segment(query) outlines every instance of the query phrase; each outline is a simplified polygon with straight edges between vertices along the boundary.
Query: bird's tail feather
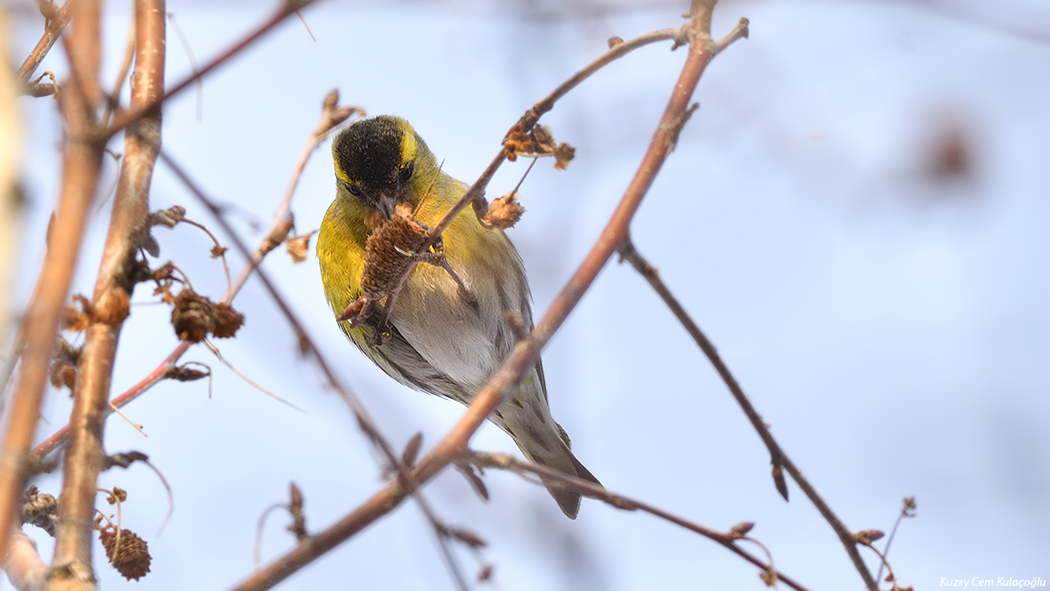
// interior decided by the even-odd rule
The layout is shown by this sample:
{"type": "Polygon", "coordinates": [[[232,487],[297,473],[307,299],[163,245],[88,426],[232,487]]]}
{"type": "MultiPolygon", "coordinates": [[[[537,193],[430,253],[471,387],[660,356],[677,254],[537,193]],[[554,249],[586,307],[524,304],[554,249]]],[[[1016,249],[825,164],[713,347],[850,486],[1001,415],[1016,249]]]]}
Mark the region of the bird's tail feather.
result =
{"type": "MultiPolygon", "coordinates": [[[[575,457],[570,448],[569,441],[560,427],[558,437],[551,436],[543,437],[533,431],[513,437],[527,458],[538,464],[601,486],[601,484],[591,472],[575,457]]],[[[542,481],[565,515],[571,519],[575,519],[580,508],[581,494],[567,487],[561,482],[540,477],[542,481]]]]}

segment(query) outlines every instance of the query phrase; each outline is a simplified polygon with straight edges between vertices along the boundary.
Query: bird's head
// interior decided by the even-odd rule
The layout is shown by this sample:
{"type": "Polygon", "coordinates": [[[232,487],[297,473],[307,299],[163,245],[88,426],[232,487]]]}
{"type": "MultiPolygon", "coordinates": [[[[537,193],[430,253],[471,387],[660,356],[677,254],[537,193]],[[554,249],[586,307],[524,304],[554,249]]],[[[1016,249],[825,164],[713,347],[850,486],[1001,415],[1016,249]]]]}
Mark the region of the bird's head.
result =
{"type": "Polygon", "coordinates": [[[415,207],[421,192],[417,186],[420,171],[434,167],[434,157],[421,138],[406,120],[391,116],[379,116],[354,123],[337,135],[332,147],[339,195],[358,200],[361,204],[382,214],[389,219],[397,204],[406,203],[415,207]]]}

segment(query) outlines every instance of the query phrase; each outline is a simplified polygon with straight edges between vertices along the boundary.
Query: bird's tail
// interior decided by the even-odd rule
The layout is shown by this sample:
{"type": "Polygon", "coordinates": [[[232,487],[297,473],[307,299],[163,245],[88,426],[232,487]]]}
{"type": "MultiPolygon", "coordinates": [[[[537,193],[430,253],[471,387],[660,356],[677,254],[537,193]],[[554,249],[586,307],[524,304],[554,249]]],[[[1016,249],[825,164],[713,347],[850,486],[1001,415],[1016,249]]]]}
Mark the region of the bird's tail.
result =
{"type": "MultiPolygon", "coordinates": [[[[556,430],[549,428],[538,430],[532,425],[516,429],[512,425],[508,425],[513,431],[512,435],[515,441],[526,457],[536,463],[579,478],[600,486],[602,485],[572,453],[568,436],[562,428],[555,423],[556,430]]],[[[540,477],[546,487],[565,515],[571,519],[575,519],[580,508],[581,494],[566,487],[560,482],[540,477]]]]}

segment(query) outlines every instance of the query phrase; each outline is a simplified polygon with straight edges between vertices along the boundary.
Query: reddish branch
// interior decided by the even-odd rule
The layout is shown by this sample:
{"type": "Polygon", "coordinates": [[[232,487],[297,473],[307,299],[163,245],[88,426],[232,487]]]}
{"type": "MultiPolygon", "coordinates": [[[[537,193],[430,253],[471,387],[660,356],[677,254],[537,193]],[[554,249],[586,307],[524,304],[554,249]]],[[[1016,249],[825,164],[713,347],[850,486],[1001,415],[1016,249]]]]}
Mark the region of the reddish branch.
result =
{"type": "MultiPolygon", "coordinates": [[[[110,224],[94,292],[91,323],[88,327],[79,367],[70,422],[70,438],[64,465],[64,475],[53,566],[55,573],[85,569],[90,572],[97,478],[105,457],[102,440],[113,367],[121,328],[128,314],[130,297],[136,280],[133,275],[142,238],[149,229],[149,192],[153,169],[160,143],[161,117],[159,109],[154,109],[128,126],[125,135],[125,152],[110,224]]],[[[155,102],[163,93],[165,45],[165,0],[135,0],[136,34],[135,70],[132,77],[131,104],[133,108],[155,102]]],[[[81,588],[82,582],[73,578],[67,588],[81,588]]]]}
{"type": "MultiPolygon", "coordinates": [[[[639,169],[598,241],[527,339],[520,342],[473,399],[466,412],[454,428],[410,473],[417,484],[425,483],[465,452],[470,438],[499,403],[504,391],[517,384],[538,361],[540,351],[578,303],[617,247],[627,237],[629,223],[669,152],[684,117],[688,104],[703,71],[720,49],[710,38],[710,24],[714,1],[694,1],[691,19],[684,32],[690,44],[689,55],[671,98],[639,169]]],[[[241,590],[269,588],[393,510],[410,492],[399,479],[390,484],[349,515],[301,544],[267,567],[257,572],[236,588],[241,590]]]]}
{"type": "Polygon", "coordinates": [[[59,38],[65,26],[69,22],[73,1],[67,0],[64,5],[48,18],[43,35],[34,48],[19,68],[17,74],[24,84],[28,82],[44,58],[59,38]]]}
{"type": "MultiPolygon", "coordinates": [[[[35,289],[35,296],[25,314],[22,330],[25,340],[19,381],[14,392],[0,465],[0,556],[6,547],[12,528],[14,514],[25,484],[27,453],[35,431],[53,343],[79,253],[85,219],[96,189],[104,145],[89,140],[95,133],[92,105],[82,91],[84,84],[70,84],[61,101],[68,137],[63,154],[63,172],[57,216],[54,220],[44,264],[35,289]]],[[[74,6],[73,18],[78,25],[68,41],[72,51],[97,56],[99,7],[97,1],[79,0],[74,6]]],[[[79,80],[97,79],[98,62],[76,61],[72,77],[79,80]]]]}
{"type": "MultiPolygon", "coordinates": [[[[725,547],[732,552],[766,572],[770,572],[772,565],[766,564],[741,548],[735,542],[743,537],[733,532],[720,532],[644,502],[614,493],[602,487],[581,479],[535,463],[521,461],[509,454],[486,453],[469,451],[465,454],[463,459],[473,465],[507,470],[522,474],[531,473],[542,477],[546,481],[557,481],[572,489],[590,497],[603,501],[616,508],[629,511],[638,510],[646,512],[703,536],[725,547]]],[[[807,590],[792,579],[776,572],[777,580],[798,591],[807,590]]]]}

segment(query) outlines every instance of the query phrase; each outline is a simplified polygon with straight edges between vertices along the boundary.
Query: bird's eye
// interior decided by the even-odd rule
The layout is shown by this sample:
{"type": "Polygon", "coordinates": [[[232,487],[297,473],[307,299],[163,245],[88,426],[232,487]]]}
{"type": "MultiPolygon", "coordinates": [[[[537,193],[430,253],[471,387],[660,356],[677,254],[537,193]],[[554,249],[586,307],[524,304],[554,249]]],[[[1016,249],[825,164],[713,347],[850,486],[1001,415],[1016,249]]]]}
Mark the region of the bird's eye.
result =
{"type": "Polygon", "coordinates": [[[348,190],[353,196],[360,197],[362,194],[362,190],[359,185],[353,184],[348,184],[348,190]]]}
{"type": "Polygon", "coordinates": [[[414,170],[414,163],[410,162],[400,171],[400,182],[406,182],[410,180],[413,174],[414,170]]]}

